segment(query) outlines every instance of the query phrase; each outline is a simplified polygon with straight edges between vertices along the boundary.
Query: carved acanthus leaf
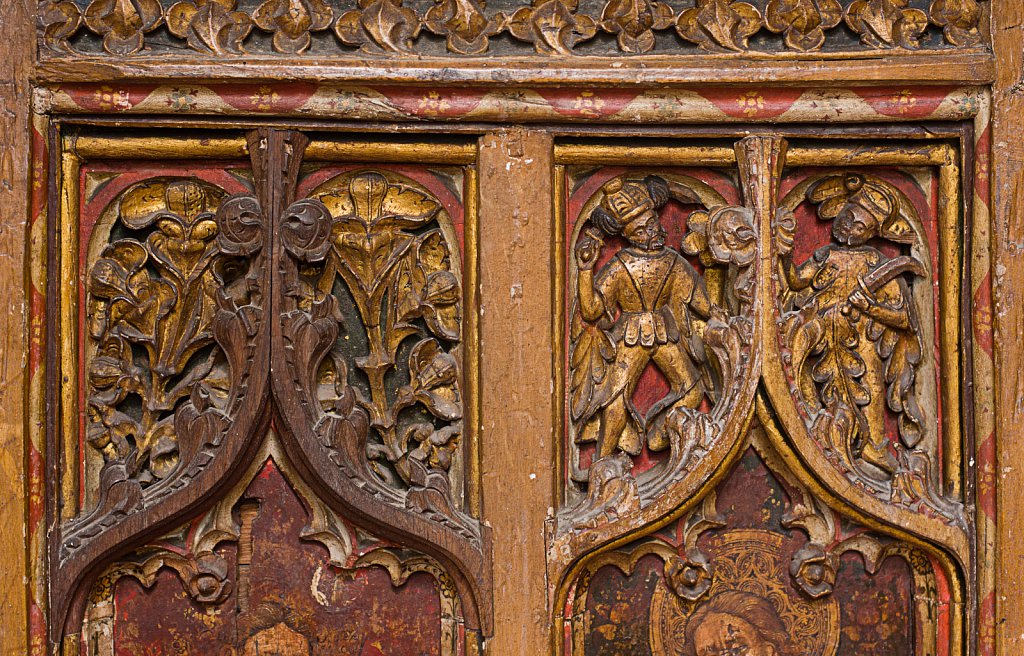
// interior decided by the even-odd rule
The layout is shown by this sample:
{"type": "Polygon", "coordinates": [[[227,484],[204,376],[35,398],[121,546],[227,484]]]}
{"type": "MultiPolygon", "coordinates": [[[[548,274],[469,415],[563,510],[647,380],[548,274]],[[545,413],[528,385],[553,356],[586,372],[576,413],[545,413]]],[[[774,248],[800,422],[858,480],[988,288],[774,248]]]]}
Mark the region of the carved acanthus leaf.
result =
{"type": "Polygon", "coordinates": [[[243,42],[252,29],[252,20],[246,12],[236,11],[236,0],[184,0],[173,5],[167,10],[166,21],[169,30],[176,36],[186,39],[190,47],[198,51],[203,51],[219,54],[244,54],[243,42]]]}
{"type": "Polygon", "coordinates": [[[680,13],[676,26],[679,35],[685,39],[699,45],[702,49],[714,51],[718,50],[741,51],[746,49],[749,38],[761,29],[762,21],[760,12],[751,4],[732,0],[697,0],[697,5],[680,13]]]}
{"type": "Polygon", "coordinates": [[[842,7],[837,0],[770,0],[765,11],[765,25],[771,31],[783,34],[786,45],[797,50],[805,51],[820,49],[825,42],[825,31],[836,27],[842,19],[843,15],[842,7]]]}
{"type": "Polygon", "coordinates": [[[927,15],[921,10],[908,8],[908,0],[857,0],[848,6],[845,15],[846,24],[855,32],[860,35],[861,42],[874,48],[901,47],[910,49],[920,47],[919,39],[927,27],[928,21],[927,15]]]}
{"type": "Polygon", "coordinates": [[[573,48],[580,43],[591,39],[597,34],[597,23],[589,16],[578,12],[578,0],[534,0],[532,5],[518,9],[509,19],[508,28],[511,34],[516,38],[533,44],[537,52],[543,54],[557,53],[568,56],[574,55],[573,48]]]}

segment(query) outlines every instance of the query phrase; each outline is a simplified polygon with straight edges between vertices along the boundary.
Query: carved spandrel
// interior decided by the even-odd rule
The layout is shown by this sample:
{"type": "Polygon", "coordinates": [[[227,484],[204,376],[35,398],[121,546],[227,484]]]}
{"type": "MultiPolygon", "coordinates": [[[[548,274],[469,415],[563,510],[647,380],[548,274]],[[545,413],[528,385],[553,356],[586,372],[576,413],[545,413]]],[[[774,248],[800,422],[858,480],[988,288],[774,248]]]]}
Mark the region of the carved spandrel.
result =
{"type": "Polygon", "coordinates": [[[939,480],[935,364],[928,364],[922,334],[932,334],[933,306],[931,295],[932,263],[922,223],[914,206],[896,186],[876,176],[851,171],[812,179],[782,203],[791,207],[802,201],[813,205],[817,221],[828,224],[828,232],[810,256],[800,262],[789,248],[780,252],[784,279],[782,330],[789,352],[793,389],[805,408],[810,430],[831,460],[850,478],[886,500],[936,513],[950,521],[961,521],[962,508],[955,501],[944,498],[939,480]]]}
{"type": "Polygon", "coordinates": [[[226,492],[213,508],[155,542],[130,553],[108,568],[93,587],[83,626],[87,656],[111,656],[122,653],[164,653],[170,648],[205,654],[315,654],[360,653],[365,644],[373,644],[385,654],[406,650],[450,656],[460,652],[459,603],[446,573],[434,560],[361,530],[329,509],[299,478],[274,434],[269,434],[238,485],[226,492]],[[339,617],[372,617],[379,621],[339,622],[339,617]]]}
{"type": "Polygon", "coordinates": [[[408,176],[387,169],[348,167],[340,171],[318,167],[301,182],[304,197],[283,206],[277,233],[279,285],[273,295],[279,322],[275,339],[274,391],[290,441],[314,474],[322,494],[340,511],[355,513],[373,526],[386,526],[407,545],[435,557],[449,573],[463,601],[467,627],[489,631],[489,530],[463,510],[464,457],[461,334],[462,315],[461,250],[451,215],[463,212],[457,201],[448,207],[439,198],[451,200],[458,185],[418,180],[439,172],[407,169],[408,176]]]}

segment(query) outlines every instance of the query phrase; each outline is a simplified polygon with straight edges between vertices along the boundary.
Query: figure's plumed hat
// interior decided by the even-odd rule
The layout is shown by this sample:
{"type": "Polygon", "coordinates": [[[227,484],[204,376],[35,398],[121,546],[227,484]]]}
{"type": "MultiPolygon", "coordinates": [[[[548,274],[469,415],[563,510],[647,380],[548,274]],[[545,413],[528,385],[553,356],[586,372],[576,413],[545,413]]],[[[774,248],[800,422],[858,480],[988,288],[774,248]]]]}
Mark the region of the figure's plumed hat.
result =
{"type": "Polygon", "coordinates": [[[601,190],[601,199],[599,204],[590,215],[590,221],[608,235],[618,235],[634,218],[649,210],[658,209],[666,203],[669,197],[668,185],[665,180],[657,176],[648,176],[642,180],[615,178],[604,184],[601,190]]]}
{"type": "Polygon", "coordinates": [[[879,179],[854,173],[828,176],[811,185],[807,192],[808,199],[819,205],[818,215],[821,220],[834,220],[847,204],[853,204],[862,208],[877,221],[879,236],[900,243],[914,243],[916,235],[911,223],[904,214],[907,210],[897,191],[887,183],[879,179]]]}

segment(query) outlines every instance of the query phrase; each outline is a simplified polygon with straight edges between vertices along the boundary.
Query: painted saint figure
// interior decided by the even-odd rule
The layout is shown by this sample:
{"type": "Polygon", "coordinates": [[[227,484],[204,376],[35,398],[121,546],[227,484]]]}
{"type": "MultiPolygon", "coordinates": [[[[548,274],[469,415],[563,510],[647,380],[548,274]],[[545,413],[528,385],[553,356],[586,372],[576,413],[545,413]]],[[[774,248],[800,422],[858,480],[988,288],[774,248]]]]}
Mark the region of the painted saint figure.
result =
{"type": "Polygon", "coordinates": [[[818,249],[805,263],[794,264],[791,251],[783,255],[783,269],[793,296],[795,319],[791,332],[794,370],[805,399],[819,399],[824,410],[815,420],[814,433],[825,436],[847,466],[870,479],[885,483],[907,468],[907,449],[913,449],[922,437],[921,416],[915,397],[914,381],[922,356],[922,345],[908,277],[926,275],[925,265],[910,255],[889,257],[868,242],[878,237],[904,245],[916,242],[915,230],[902,212],[896,192],[883,182],[850,173],[823,178],[809,187],[806,197],[818,206],[818,218],[831,221],[832,243],[818,249]],[[895,416],[902,443],[891,440],[886,429],[887,406],[895,416]]]}
{"type": "Polygon", "coordinates": [[[694,318],[707,319],[711,313],[711,303],[702,277],[679,253],[665,245],[666,233],[658,213],[671,196],[667,182],[658,176],[649,176],[641,180],[615,178],[602,187],[599,205],[589,217],[590,224],[578,239],[574,249],[578,270],[576,285],[577,296],[570,361],[572,381],[572,415],[579,428],[578,441],[598,440],[598,458],[613,454],[617,448],[633,456],[641,451],[645,437],[653,451],[669,446],[663,431],[653,431],[650,427],[672,407],[698,408],[707,390],[703,368],[705,356],[694,318]],[[666,378],[670,391],[643,416],[631,400],[643,371],[652,362],[666,378]],[[594,274],[605,236],[623,236],[628,243],[594,274]]]}
{"type": "Polygon", "coordinates": [[[730,590],[715,595],[702,605],[688,618],[684,632],[685,644],[683,653],[687,656],[793,656],[790,636],[774,605],[767,599],[756,594],[742,591],[730,590]]]}

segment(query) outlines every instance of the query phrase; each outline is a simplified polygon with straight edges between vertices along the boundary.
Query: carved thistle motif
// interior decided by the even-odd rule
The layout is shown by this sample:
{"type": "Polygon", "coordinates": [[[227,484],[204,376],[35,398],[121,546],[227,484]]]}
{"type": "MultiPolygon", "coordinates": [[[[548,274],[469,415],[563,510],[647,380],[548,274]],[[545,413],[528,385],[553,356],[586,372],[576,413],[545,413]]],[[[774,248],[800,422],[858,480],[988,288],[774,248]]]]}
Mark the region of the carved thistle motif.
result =
{"type": "MultiPolygon", "coordinates": [[[[236,299],[245,307],[238,315],[248,336],[254,334],[260,311],[249,305],[248,290],[236,257],[248,255],[262,247],[257,210],[246,197],[225,198],[224,191],[196,179],[168,179],[137,184],[122,195],[117,204],[117,227],[127,235],[106,246],[89,273],[89,332],[94,349],[88,372],[88,443],[103,454],[108,464],[121,463],[129,476],[144,486],[170,475],[183,459],[187,461],[198,445],[182,441],[196,434],[184,428],[209,410],[215,416],[226,411],[233,362],[216,342],[215,316],[236,309],[231,290],[237,289],[236,299]]],[[[219,341],[226,345],[229,335],[222,334],[219,341]]]]}
{"type": "Polygon", "coordinates": [[[791,295],[791,309],[784,318],[797,385],[804,400],[817,409],[811,430],[852,476],[903,503],[922,503],[951,518],[958,515],[956,506],[937,495],[930,456],[917,449],[925,434],[915,381],[923,358],[917,306],[910,291],[915,279],[929,276],[927,265],[912,254],[888,256],[869,242],[877,238],[902,245],[919,243],[913,211],[892,186],[879,179],[855,173],[823,177],[808,188],[807,199],[817,207],[818,219],[831,222],[831,240],[803,263],[794,262],[791,250],[783,252],[783,267],[791,295]],[[897,440],[887,425],[887,413],[895,415],[897,440]]]}

